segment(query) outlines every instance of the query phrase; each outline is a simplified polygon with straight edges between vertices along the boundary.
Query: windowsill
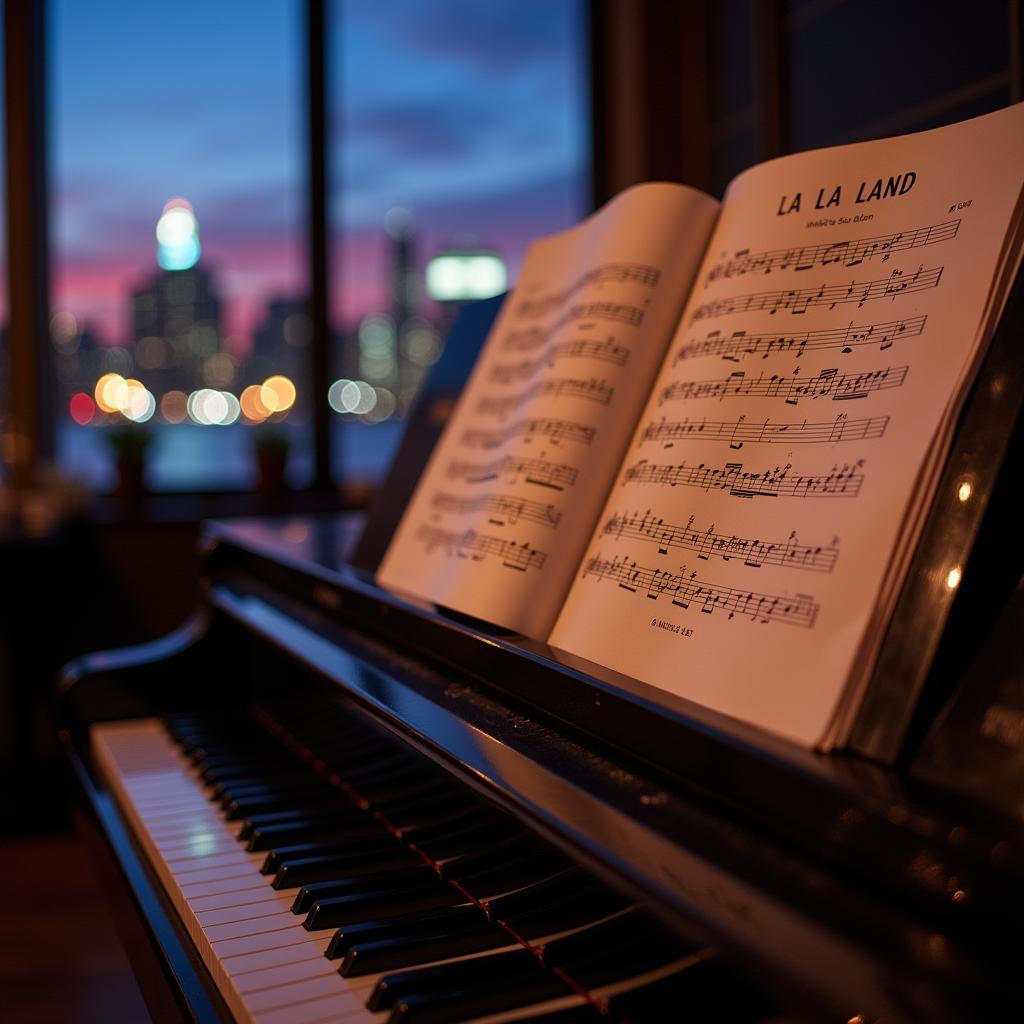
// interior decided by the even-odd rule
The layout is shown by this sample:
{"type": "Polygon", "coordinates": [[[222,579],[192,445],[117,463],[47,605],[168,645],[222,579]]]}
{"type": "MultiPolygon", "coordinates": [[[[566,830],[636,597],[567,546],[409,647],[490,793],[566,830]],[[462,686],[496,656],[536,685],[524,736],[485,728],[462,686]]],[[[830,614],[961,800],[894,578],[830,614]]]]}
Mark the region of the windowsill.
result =
{"type": "Polygon", "coordinates": [[[84,515],[87,520],[98,525],[120,525],[159,524],[176,525],[197,523],[205,519],[261,516],[322,515],[358,509],[365,506],[370,493],[368,487],[355,485],[329,492],[304,491],[286,492],[272,499],[250,492],[202,492],[146,494],[136,501],[127,503],[116,495],[101,495],[94,497],[84,515]]]}

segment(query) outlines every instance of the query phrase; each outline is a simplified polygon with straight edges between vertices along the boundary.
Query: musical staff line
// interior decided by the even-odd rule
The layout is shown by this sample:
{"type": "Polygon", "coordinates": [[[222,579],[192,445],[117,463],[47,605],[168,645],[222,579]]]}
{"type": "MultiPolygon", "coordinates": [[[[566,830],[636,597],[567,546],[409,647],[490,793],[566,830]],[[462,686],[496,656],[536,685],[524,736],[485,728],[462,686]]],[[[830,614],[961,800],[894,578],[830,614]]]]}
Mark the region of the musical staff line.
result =
{"type": "Polygon", "coordinates": [[[481,511],[490,513],[489,523],[500,526],[514,526],[521,520],[534,522],[553,528],[561,522],[562,514],[552,505],[507,495],[492,494],[475,497],[463,498],[443,492],[439,492],[432,497],[431,506],[442,512],[460,515],[481,511]]]}
{"type": "Polygon", "coordinates": [[[515,364],[497,364],[491,370],[490,379],[498,383],[509,383],[519,380],[527,380],[532,377],[545,366],[552,367],[557,360],[569,358],[587,358],[607,362],[621,367],[626,365],[630,353],[629,349],[616,343],[611,337],[605,341],[598,342],[587,339],[577,339],[553,344],[539,358],[532,360],[524,360],[515,364]]]}
{"type": "Polygon", "coordinates": [[[472,484],[486,482],[504,477],[511,486],[522,476],[524,483],[560,491],[574,485],[578,476],[578,470],[570,465],[553,463],[540,458],[521,458],[508,455],[488,463],[473,463],[458,461],[450,463],[445,474],[452,479],[460,479],[472,484]]]}
{"type": "Polygon", "coordinates": [[[790,376],[773,374],[765,378],[763,373],[748,380],[744,371],[736,371],[726,378],[700,381],[677,381],[662,389],[657,397],[659,406],[666,402],[708,398],[723,400],[727,398],[750,397],[781,398],[786,404],[795,406],[803,398],[816,399],[825,398],[835,401],[865,399],[872,393],[902,387],[910,367],[903,366],[855,373],[840,373],[838,368],[825,369],[811,378],[799,379],[799,368],[790,376]]]}
{"type": "Polygon", "coordinates": [[[614,514],[608,519],[602,530],[603,535],[616,539],[625,538],[655,544],[659,553],[665,555],[671,547],[696,551],[698,559],[707,560],[713,555],[727,562],[738,557],[746,567],[759,568],[766,564],[826,573],[833,572],[839,551],[836,547],[799,544],[795,531],[785,542],[773,542],[716,533],[713,524],[704,530],[695,529],[693,515],[684,526],[667,523],[648,510],[644,513],[614,514]]]}
{"type": "Polygon", "coordinates": [[[649,423],[642,433],[640,443],[661,442],[665,448],[672,447],[677,440],[688,439],[727,441],[732,449],[742,448],[744,443],[829,443],[882,438],[890,420],[889,416],[849,420],[845,414],[840,414],[831,422],[807,422],[791,423],[773,422],[769,419],[748,423],[744,415],[733,421],[688,420],[670,421],[663,418],[659,421],[649,423]]]}
{"type": "Polygon", "coordinates": [[[562,306],[574,294],[589,285],[611,282],[621,283],[634,282],[646,287],[653,288],[657,286],[661,273],[659,269],[647,265],[635,263],[612,263],[596,267],[583,274],[574,282],[561,292],[533,299],[525,299],[516,305],[516,314],[523,318],[540,316],[562,306]]]}
{"type": "Polygon", "coordinates": [[[799,594],[793,597],[767,594],[697,581],[697,572],[689,571],[685,565],[675,574],[638,565],[635,561],[617,556],[611,559],[602,558],[600,553],[586,561],[582,577],[592,576],[613,581],[621,588],[634,593],[642,593],[653,601],[667,594],[672,604],[685,610],[695,603],[701,613],[727,612],[730,620],[739,615],[761,623],[777,622],[809,628],[813,627],[820,607],[811,596],[799,594]]]}
{"type": "Polygon", "coordinates": [[[462,442],[468,446],[486,448],[497,448],[513,437],[522,436],[528,444],[536,437],[544,437],[557,446],[564,440],[589,446],[592,442],[596,433],[596,428],[566,420],[537,418],[516,421],[506,428],[497,430],[471,429],[463,433],[462,442]]]}
{"type": "Polygon", "coordinates": [[[744,470],[742,463],[727,463],[721,467],[698,464],[660,464],[641,460],[624,471],[622,485],[651,484],[673,487],[693,487],[704,491],[723,490],[733,497],[752,499],[756,497],[835,498],[854,498],[858,496],[865,478],[864,459],[852,464],[835,465],[829,474],[807,474],[793,473],[791,463],[762,471],[744,470]]]}
{"type": "Polygon", "coordinates": [[[775,270],[786,270],[790,268],[800,271],[841,263],[850,268],[880,255],[884,261],[893,253],[951,240],[957,236],[961,220],[957,219],[939,224],[881,236],[794,248],[754,252],[741,250],[711,268],[705,281],[705,286],[719,279],[735,277],[757,272],[770,273],[775,270]]]}
{"type": "Polygon", "coordinates": [[[644,309],[626,304],[606,302],[595,302],[573,306],[554,322],[546,327],[533,327],[510,331],[502,341],[502,348],[529,351],[548,341],[552,335],[570,322],[587,319],[611,321],[625,324],[632,327],[640,327],[644,318],[644,309]]]}
{"type": "Polygon", "coordinates": [[[473,530],[453,532],[430,526],[422,526],[417,532],[417,538],[425,544],[428,553],[437,548],[444,548],[447,554],[478,561],[488,557],[498,557],[504,567],[524,573],[529,569],[542,569],[547,555],[525,542],[519,543],[478,533],[473,530]]]}
{"type": "Polygon", "coordinates": [[[944,267],[939,267],[926,270],[922,267],[909,276],[899,269],[893,270],[889,277],[870,281],[852,282],[848,285],[822,285],[817,288],[771,291],[714,299],[697,307],[691,317],[691,322],[732,313],[763,311],[773,314],[781,310],[797,315],[805,314],[810,307],[825,306],[830,308],[847,303],[857,303],[859,308],[869,301],[890,298],[894,300],[899,296],[938,287],[944,267]]]}
{"type": "Polygon", "coordinates": [[[495,415],[502,419],[531,399],[540,396],[556,397],[563,396],[591,401],[599,404],[608,405],[614,393],[614,388],[608,385],[606,381],[593,378],[587,379],[565,378],[538,382],[519,394],[511,396],[484,396],[478,403],[476,408],[478,413],[495,415]]]}
{"type": "Polygon", "coordinates": [[[807,351],[836,349],[847,355],[859,346],[879,345],[879,352],[890,348],[895,340],[921,336],[928,317],[923,316],[874,324],[850,325],[846,328],[811,331],[791,334],[777,333],[749,334],[742,330],[723,337],[720,331],[711,331],[702,341],[692,341],[683,345],[673,358],[672,367],[685,360],[717,355],[725,361],[739,362],[746,357],[760,355],[763,359],[775,352],[791,353],[799,360],[807,351]]]}

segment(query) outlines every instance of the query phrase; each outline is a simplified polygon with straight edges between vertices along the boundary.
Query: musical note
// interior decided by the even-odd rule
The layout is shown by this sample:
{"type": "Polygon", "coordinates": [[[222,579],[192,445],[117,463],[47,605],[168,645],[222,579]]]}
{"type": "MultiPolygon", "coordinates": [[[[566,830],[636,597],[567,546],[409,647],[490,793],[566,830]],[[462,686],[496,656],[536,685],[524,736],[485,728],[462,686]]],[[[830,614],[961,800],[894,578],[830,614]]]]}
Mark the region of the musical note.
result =
{"type": "Polygon", "coordinates": [[[448,555],[478,561],[488,557],[498,557],[504,567],[520,572],[542,568],[546,558],[546,554],[524,542],[519,543],[478,533],[472,529],[462,532],[452,532],[429,526],[422,526],[415,535],[426,547],[428,553],[442,547],[448,555]]]}
{"type": "Polygon", "coordinates": [[[596,433],[596,428],[583,425],[572,421],[538,418],[520,420],[503,429],[493,430],[471,429],[464,432],[461,442],[470,447],[497,448],[513,437],[521,436],[529,444],[536,437],[544,437],[557,446],[564,440],[590,446],[596,433]]]}
{"type": "Polygon", "coordinates": [[[772,291],[715,299],[697,307],[691,317],[691,322],[727,314],[762,310],[772,314],[782,311],[797,315],[805,313],[810,307],[825,306],[831,308],[844,303],[857,303],[859,308],[869,301],[891,298],[937,287],[944,268],[940,267],[924,270],[923,266],[909,276],[897,268],[886,278],[862,282],[851,281],[849,285],[823,285],[817,288],[772,291]]]}
{"type": "Polygon", "coordinates": [[[553,397],[563,396],[582,399],[605,405],[609,405],[615,389],[608,385],[606,381],[593,378],[588,380],[568,378],[540,381],[518,395],[508,396],[486,396],[480,399],[476,407],[477,413],[495,415],[503,419],[512,411],[520,407],[532,398],[540,396],[553,397]]]}
{"type": "Polygon", "coordinates": [[[509,332],[500,343],[503,348],[526,350],[531,350],[546,341],[565,325],[571,322],[581,320],[603,320],[623,323],[633,327],[639,327],[643,321],[644,309],[621,303],[597,302],[573,306],[554,322],[543,328],[533,327],[509,332]]]}
{"type": "Polygon", "coordinates": [[[554,344],[538,358],[533,360],[525,360],[515,364],[498,364],[492,368],[490,378],[497,383],[508,383],[518,380],[527,380],[532,377],[545,366],[550,367],[558,360],[568,358],[588,358],[604,361],[619,366],[625,366],[630,353],[629,349],[616,343],[611,337],[605,341],[598,342],[587,339],[578,339],[554,344]]]}
{"type": "Polygon", "coordinates": [[[835,546],[802,545],[798,541],[794,531],[785,542],[747,538],[716,533],[712,525],[702,531],[693,526],[693,515],[685,525],[669,524],[648,509],[645,513],[615,513],[607,520],[602,533],[617,540],[622,537],[656,544],[659,554],[667,554],[670,547],[697,551],[697,559],[708,560],[712,555],[725,560],[740,559],[745,566],[759,568],[765,564],[829,573],[833,571],[839,551],[835,546]]]}
{"type": "Polygon", "coordinates": [[[563,515],[552,505],[512,496],[495,494],[466,498],[462,498],[442,492],[433,495],[430,505],[439,511],[458,515],[481,511],[490,513],[489,523],[501,526],[507,525],[514,526],[521,520],[535,522],[552,528],[557,527],[563,515]]]}
{"type": "Polygon", "coordinates": [[[883,263],[893,253],[955,239],[961,222],[957,220],[883,236],[762,252],[738,251],[732,257],[717,264],[711,268],[704,283],[705,287],[716,280],[758,272],[767,274],[773,271],[791,269],[800,271],[841,263],[849,268],[881,255],[883,263]]]}
{"type": "Polygon", "coordinates": [[[592,576],[613,581],[621,588],[634,593],[641,593],[652,601],[667,595],[672,604],[685,610],[695,604],[701,613],[725,612],[730,620],[737,616],[745,616],[762,623],[778,622],[810,628],[814,625],[819,607],[812,597],[803,594],[792,597],[766,594],[698,581],[698,573],[682,565],[678,574],[641,566],[633,560],[617,556],[611,559],[602,558],[599,554],[587,560],[581,578],[592,576]]]}
{"type": "Polygon", "coordinates": [[[799,368],[790,376],[772,374],[766,377],[763,373],[749,379],[743,371],[738,371],[723,379],[696,381],[677,381],[662,389],[657,396],[659,406],[669,401],[708,398],[764,397],[781,399],[787,404],[796,406],[801,398],[817,399],[826,397],[834,402],[866,398],[870,393],[901,387],[904,383],[910,367],[903,366],[855,373],[839,373],[837,368],[826,369],[807,379],[799,379],[799,368]]]}
{"type": "Polygon", "coordinates": [[[786,352],[800,359],[806,351],[838,349],[844,354],[850,354],[856,347],[878,345],[881,352],[887,349],[898,339],[921,336],[927,320],[927,315],[907,319],[874,324],[850,325],[846,328],[811,331],[800,333],[777,333],[749,334],[742,330],[723,337],[720,331],[710,332],[703,340],[686,342],[676,353],[672,363],[673,367],[685,360],[710,356],[718,356],[727,361],[738,362],[747,357],[759,355],[764,359],[776,352],[786,352]]]}
{"type": "Polygon", "coordinates": [[[660,278],[661,270],[647,265],[634,263],[615,263],[598,266],[581,275],[578,279],[561,292],[533,299],[525,299],[516,305],[516,314],[521,318],[531,318],[541,316],[561,307],[574,294],[586,286],[610,282],[617,283],[634,283],[651,288],[656,287],[660,278]]]}
{"type": "Polygon", "coordinates": [[[885,433],[890,417],[886,416],[849,420],[845,414],[840,414],[833,422],[774,422],[770,419],[748,423],[744,415],[733,421],[684,420],[680,421],[669,421],[664,418],[648,424],[642,433],[640,443],[661,442],[665,448],[672,447],[675,441],[685,439],[697,440],[728,441],[731,448],[738,449],[745,443],[827,443],[881,438],[885,433]]]}
{"type": "Polygon", "coordinates": [[[852,464],[835,465],[829,474],[794,474],[791,463],[762,471],[745,470],[742,463],[727,463],[723,466],[689,465],[685,462],[673,465],[652,463],[646,460],[641,460],[625,470],[622,481],[623,486],[631,484],[650,484],[673,487],[693,487],[704,491],[723,490],[733,497],[751,499],[755,497],[838,498],[854,498],[859,495],[864,479],[864,459],[852,464]]]}
{"type": "Polygon", "coordinates": [[[488,463],[472,463],[457,461],[450,463],[445,473],[451,479],[461,479],[468,483],[481,483],[502,478],[511,486],[522,476],[525,483],[560,491],[575,484],[579,470],[569,465],[552,463],[540,458],[521,458],[508,455],[488,463]]]}

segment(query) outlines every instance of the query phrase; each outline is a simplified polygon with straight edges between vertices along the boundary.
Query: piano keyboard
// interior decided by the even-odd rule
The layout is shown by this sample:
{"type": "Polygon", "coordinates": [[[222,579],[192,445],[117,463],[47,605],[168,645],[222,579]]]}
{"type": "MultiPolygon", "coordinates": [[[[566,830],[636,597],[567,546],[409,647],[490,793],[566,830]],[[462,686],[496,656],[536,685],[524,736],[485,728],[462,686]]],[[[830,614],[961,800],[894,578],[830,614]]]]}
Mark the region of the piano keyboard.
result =
{"type": "Polygon", "coordinates": [[[685,1009],[685,1020],[746,1023],[766,1020],[771,1007],[761,994],[717,961],[713,951],[686,945],[575,866],[571,861],[411,750],[343,714],[277,707],[231,718],[184,715],[94,726],[91,735],[96,761],[235,1019],[256,1024],[317,1024],[329,1022],[407,1024],[515,1024],[583,1024],[587,1022],[664,1020],[665,1009],[685,1009]]]}

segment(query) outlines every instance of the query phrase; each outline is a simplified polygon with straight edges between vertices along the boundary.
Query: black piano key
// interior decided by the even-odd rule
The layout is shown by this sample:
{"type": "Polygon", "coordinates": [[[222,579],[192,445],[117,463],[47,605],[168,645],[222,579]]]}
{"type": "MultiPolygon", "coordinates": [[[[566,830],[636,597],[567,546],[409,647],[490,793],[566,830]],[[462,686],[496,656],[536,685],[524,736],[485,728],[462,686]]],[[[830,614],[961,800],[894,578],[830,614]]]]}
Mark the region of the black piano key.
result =
{"type": "Polygon", "coordinates": [[[485,924],[487,920],[485,912],[475,904],[463,903],[458,905],[343,926],[338,929],[330,941],[325,956],[331,959],[343,958],[356,944],[407,938],[413,938],[419,935],[432,934],[449,927],[463,927],[462,922],[470,922],[464,926],[485,924]]]}
{"type": "Polygon", "coordinates": [[[497,827],[504,823],[504,819],[471,802],[458,805],[431,821],[410,824],[397,829],[398,836],[405,843],[418,846],[424,841],[441,838],[458,829],[466,827],[470,823],[479,822],[482,817],[484,821],[497,827]]]}
{"type": "Polygon", "coordinates": [[[284,795],[321,790],[338,792],[334,787],[310,771],[278,776],[273,779],[259,779],[251,777],[235,782],[214,785],[210,790],[211,801],[218,802],[225,808],[233,802],[268,800],[284,795]]]}
{"type": "Polygon", "coordinates": [[[442,863],[455,857],[482,854],[498,848],[513,839],[527,835],[523,828],[510,821],[479,821],[476,815],[468,815],[461,828],[445,828],[426,835],[415,836],[407,841],[436,862],[442,863]]]}
{"type": "Polygon", "coordinates": [[[554,935],[576,929],[592,926],[624,909],[622,902],[614,893],[577,893],[555,901],[549,905],[537,908],[527,913],[516,914],[509,918],[500,918],[514,930],[516,935],[531,942],[537,942],[554,935]]]}
{"type": "Polygon", "coordinates": [[[385,972],[512,945],[516,942],[507,932],[485,921],[414,937],[404,936],[395,939],[355,944],[345,956],[338,972],[347,978],[385,972]]]}
{"type": "Polygon", "coordinates": [[[317,786],[293,793],[284,793],[271,797],[256,797],[244,800],[233,800],[221,805],[221,809],[228,821],[247,820],[261,815],[294,813],[305,808],[316,808],[333,805],[339,815],[344,814],[350,817],[363,813],[343,793],[339,793],[333,786],[317,786]]]}
{"type": "Polygon", "coordinates": [[[303,924],[307,931],[411,913],[437,908],[454,906],[464,902],[464,897],[454,888],[436,880],[432,882],[407,889],[356,896],[345,896],[320,900],[311,907],[303,924]]]}
{"type": "Polygon", "coordinates": [[[489,901],[495,898],[536,883],[567,870],[567,861],[561,855],[548,851],[542,850],[535,854],[512,863],[471,875],[462,875],[456,871],[454,880],[476,899],[489,901]]]}
{"type": "MultiPolygon", "coordinates": [[[[453,993],[469,993],[479,988],[506,989],[534,980],[553,977],[546,972],[534,954],[526,949],[517,949],[454,962],[387,974],[377,982],[367,1001],[367,1008],[374,1012],[393,1008],[399,1001],[414,997],[426,997],[434,994],[440,999],[450,999],[453,993]]],[[[558,992],[565,993],[564,984],[558,981],[558,992]]]]}
{"type": "Polygon", "coordinates": [[[245,847],[248,852],[263,852],[281,846],[318,840],[359,840],[380,835],[381,829],[379,823],[371,821],[364,825],[338,825],[327,819],[322,821],[304,820],[282,825],[269,825],[254,831],[250,836],[245,847]]]}
{"type": "Polygon", "coordinates": [[[546,944],[543,951],[545,965],[562,968],[584,986],[594,986],[630,977],[661,966],[695,951],[695,947],[687,945],[659,927],[637,910],[629,910],[608,921],[596,924],[572,935],[546,944]]]}
{"type": "MultiPolygon", "coordinates": [[[[370,820],[366,813],[354,807],[343,798],[335,796],[324,799],[297,799],[289,808],[256,813],[247,814],[239,828],[238,839],[247,839],[257,830],[272,825],[287,824],[297,821],[320,821],[329,820],[340,826],[344,824],[357,825],[367,824],[370,820]]],[[[234,820],[230,814],[225,814],[228,820],[234,820]]]]}
{"type": "Polygon", "coordinates": [[[563,875],[558,879],[562,884],[561,891],[551,884],[538,886],[548,898],[524,913],[525,902],[521,902],[513,920],[514,934],[494,923],[494,919],[464,918],[451,925],[441,923],[415,934],[398,934],[388,937],[378,935],[353,945],[342,964],[341,973],[347,976],[388,972],[412,965],[431,962],[515,944],[519,938],[537,939],[594,923],[621,908],[621,899],[600,891],[568,888],[563,875]]]}
{"type": "Polygon", "coordinates": [[[352,840],[315,841],[276,847],[268,852],[259,871],[265,875],[275,874],[284,861],[309,857],[328,856],[342,856],[346,854],[368,854],[377,851],[386,853],[396,848],[396,842],[392,836],[382,829],[375,834],[352,840]]]}
{"type": "Polygon", "coordinates": [[[304,858],[286,859],[279,865],[271,887],[277,890],[293,888],[315,882],[342,881],[352,876],[385,874],[395,871],[408,871],[413,870],[430,874],[433,879],[437,875],[414,855],[393,842],[391,847],[343,855],[326,855],[304,858]]]}
{"type": "Polygon", "coordinates": [[[488,901],[488,913],[492,920],[513,920],[522,915],[531,913],[554,902],[582,892],[593,894],[602,891],[596,883],[575,866],[570,866],[529,884],[513,890],[488,901]]]}
{"type": "MultiPolygon", "coordinates": [[[[395,753],[385,758],[371,759],[364,763],[350,765],[345,768],[344,775],[344,781],[358,789],[361,783],[387,773],[391,773],[407,768],[411,770],[418,764],[414,759],[400,753],[395,753]]],[[[322,758],[327,765],[331,764],[330,758],[322,758]]],[[[422,769],[422,763],[418,766],[422,769]]]]}
{"type": "Polygon", "coordinates": [[[372,892],[379,893],[390,891],[407,891],[418,887],[429,886],[437,878],[424,866],[417,868],[404,865],[394,870],[364,875],[354,874],[348,877],[336,877],[328,880],[312,882],[302,885],[295,897],[291,909],[294,914],[307,914],[317,902],[340,897],[372,892]]]}
{"type": "Polygon", "coordinates": [[[385,797],[391,791],[400,791],[408,786],[421,784],[426,785],[445,781],[451,787],[451,779],[443,779],[434,772],[425,771],[422,765],[404,763],[390,770],[372,771],[361,770],[343,774],[343,778],[357,789],[361,796],[369,800],[385,797]]]}
{"type": "Polygon", "coordinates": [[[540,973],[527,978],[515,979],[512,987],[495,987],[482,981],[476,985],[425,994],[414,994],[396,999],[386,1024],[451,1024],[551,1000],[572,994],[565,984],[555,976],[540,973]]]}
{"type": "Polygon", "coordinates": [[[449,792],[443,792],[428,801],[420,798],[405,799],[394,802],[383,802],[373,805],[370,809],[382,815],[398,830],[425,825],[441,820],[455,810],[472,804],[471,799],[456,789],[449,792]]]}
{"type": "Polygon", "coordinates": [[[440,876],[446,879],[461,879],[524,861],[532,857],[550,852],[550,848],[535,836],[527,834],[513,834],[488,846],[468,853],[461,853],[437,860],[440,876]]]}
{"type": "Polygon", "coordinates": [[[195,768],[204,780],[209,782],[237,778],[247,774],[266,773],[283,770],[291,770],[304,764],[288,751],[280,750],[242,756],[236,755],[211,757],[196,764],[195,768]]]}

